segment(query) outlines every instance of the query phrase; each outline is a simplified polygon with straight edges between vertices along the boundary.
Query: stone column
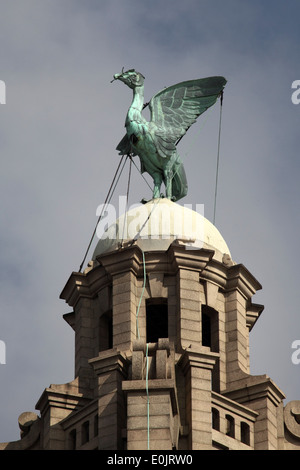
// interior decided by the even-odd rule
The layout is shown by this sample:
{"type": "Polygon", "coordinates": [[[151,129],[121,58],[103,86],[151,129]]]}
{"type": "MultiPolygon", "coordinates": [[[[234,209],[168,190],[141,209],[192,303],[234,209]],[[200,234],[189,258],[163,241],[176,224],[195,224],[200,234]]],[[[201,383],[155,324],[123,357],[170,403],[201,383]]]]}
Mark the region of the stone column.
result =
{"type": "Polygon", "coordinates": [[[126,426],[126,411],[124,397],[122,390],[122,381],[127,378],[128,361],[123,353],[115,349],[101,352],[98,357],[94,358],[89,361],[93,368],[98,380],[98,413],[99,417],[98,422],[99,450],[123,450],[122,431],[126,426]]]}
{"type": "Polygon", "coordinates": [[[80,388],[88,393],[93,391],[93,377],[92,370],[88,362],[89,359],[95,356],[95,328],[94,309],[93,300],[83,297],[78,300],[75,310],[75,377],[80,377],[80,388]]]}
{"type": "Polygon", "coordinates": [[[249,368],[249,347],[248,338],[249,334],[247,312],[252,296],[262,287],[259,283],[243,265],[235,265],[228,268],[225,292],[225,319],[226,324],[225,328],[226,332],[226,372],[227,370],[226,387],[232,387],[234,383],[245,375],[250,373],[249,368]]]}
{"type": "Polygon", "coordinates": [[[246,300],[238,290],[236,290],[226,294],[225,312],[226,316],[226,330],[227,340],[226,345],[227,383],[228,385],[238,377],[241,371],[245,373],[249,373],[248,340],[248,336],[249,332],[247,327],[246,318],[246,300]]]}
{"type": "Polygon", "coordinates": [[[192,450],[207,450],[212,449],[212,443],[211,390],[211,380],[212,370],[218,357],[218,353],[204,353],[199,348],[185,351],[177,364],[182,368],[185,378],[186,410],[186,421],[189,426],[189,443],[188,448],[192,450]]]}
{"type": "Polygon", "coordinates": [[[192,344],[201,345],[201,314],[200,297],[199,274],[197,271],[192,271],[180,269],[177,274],[177,287],[178,309],[179,309],[178,316],[178,333],[179,335],[178,342],[182,348],[188,347],[192,344]]]}
{"type": "Polygon", "coordinates": [[[112,301],[113,309],[113,346],[124,351],[132,349],[132,343],[136,338],[136,275],[130,272],[113,275],[113,296],[112,301]]]}

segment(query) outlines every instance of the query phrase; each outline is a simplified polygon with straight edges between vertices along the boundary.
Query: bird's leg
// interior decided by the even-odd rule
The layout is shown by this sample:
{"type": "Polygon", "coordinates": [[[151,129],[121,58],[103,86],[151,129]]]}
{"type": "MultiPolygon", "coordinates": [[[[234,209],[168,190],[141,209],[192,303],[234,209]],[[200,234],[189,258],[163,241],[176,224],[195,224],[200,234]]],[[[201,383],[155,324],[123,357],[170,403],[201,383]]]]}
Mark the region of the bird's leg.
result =
{"type": "Polygon", "coordinates": [[[164,178],[166,189],[166,197],[171,200],[173,195],[172,192],[172,188],[173,170],[173,166],[170,160],[164,170],[164,178]]]}
{"type": "Polygon", "coordinates": [[[158,173],[155,173],[153,176],[154,183],[153,198],[154,199],[159,198],[160,196],[160,190],[162,182],[162,175],[158,173]]]}

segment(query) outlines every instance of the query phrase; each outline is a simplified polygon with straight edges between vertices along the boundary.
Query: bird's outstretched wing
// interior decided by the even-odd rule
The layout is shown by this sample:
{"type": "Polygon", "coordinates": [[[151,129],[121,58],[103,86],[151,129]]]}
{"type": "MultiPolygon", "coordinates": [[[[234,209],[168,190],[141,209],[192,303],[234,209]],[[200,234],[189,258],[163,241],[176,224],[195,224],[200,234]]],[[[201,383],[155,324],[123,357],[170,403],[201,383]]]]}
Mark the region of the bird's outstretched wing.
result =
{"type": "Polygon", "coordinates": [[[149,104],[151,115],[151,122],[154,126],[154,132],[156,140],[157,149],[162,157],[170,158],[174,151],[178,140],[182,137],[201,114],[214,104],[225,86],[227,81],[224,77],[217,76],[193,80],[182,82],[164,89],[155,95],[151,100],[149,104]]]}

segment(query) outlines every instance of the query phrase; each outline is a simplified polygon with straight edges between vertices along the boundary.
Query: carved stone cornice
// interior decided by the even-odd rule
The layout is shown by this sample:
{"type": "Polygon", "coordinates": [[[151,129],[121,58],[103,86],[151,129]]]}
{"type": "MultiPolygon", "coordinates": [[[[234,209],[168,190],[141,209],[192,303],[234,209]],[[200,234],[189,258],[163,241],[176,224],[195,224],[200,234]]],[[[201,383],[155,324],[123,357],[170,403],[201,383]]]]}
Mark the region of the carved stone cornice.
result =
{"type": "Polygon", "coordinates": [[[90,402],[90,399],[85,397],[82,393],[78,392],[78,379],[73,380],[75,381],[69,383],[63,384],[53,384],[49,387],[45,389],[41,396],[36,405],[36,409],[40,411],[43,416],[49,408],[54,407],[62,408],[71,411],[79,408],[85,405],[90,402]]]}
{"type": "MultiPolygon", "coordinates": [[[[182,240],[175,240],[166,251],[151,251],[144,253],[146,273],[161,272],[165,274],[175,274],[181,269],[199,272],[200,279],[215,283],[225,292],[237,290],[247,299],[251,298],[262,286],[242,264],[234,265],[229,265],[213,259],[214,251],[205,248],[199,249],[193,249],[189,247],[182,240]]],[[[97,257],[97,265],[81,273],[73,272],[59,298],[66,300],[70,306],[74,307],[78,301],[80,297],[94,298],[102,288],[111,283],[113,276],[131,271],[136,276],[143,276],[143,252],[136,243],[101,255],[97,257]]]]}
{"type": "Polygon", "coordinates": [[[97,261],[102,265],[107,273],[112,276],[126,272],[132,272],[137,275],[140,265],[142,261],[142,252],[138,246],[134,245],[129,247],[121,248],[118,250],[103,254],[97,257],[97,261]]]}
{"type": "Polygon", "coordinates": [[[65,300],[69,306],[74,307],[78,301],[80,297],[94,298],[101,289],[110,283],[110,279],[106,271],[102,266],[99,265],[85,273],[73,272],[70,276],[63,290],[60,295],[60,299],[65,300]]]}
{"type": "Polygon", "coordinates": [[[237,381],[232,386],[221,394],[241,404],[247,403],[249,407],[251,402],[266,398],[271,400],[275,406],[279,406],[279,405],[285,397],[283,393],[270,377],[266,375],[251,376],[251,375],[244,374],[244,377],[237,381]]]}
{"type": "Polygon", "coordinates": [[[246,308],[246,322],[247,326],[249,329],[249,331],[251,331],[264,309],[264,305],[256,304],[252,303],[249,301],[246,308]]]}
{"type": "Polygon", "coordinates": [[[201,347],[197,348],[194,347],[190,349],[189,348],[184,351],[178,361],[177,365],[182,368],[183,373],[186,374],[190,368],[194,367],[211,370],[213,369],[219,357],[219,353],[214,353],[208,350],[208,348],[201,347]]]}
{"type": "Polygon", "coordinates": [[[202,272],[211,261],[214,254],[214,250],[202,249],[194,249],[187,247],[184,243],[178,240],[171,244],[167,252],[169,260],[171,266],[173,266],[173,271],[177,271],[179,269],[184,269],[202,272]]]}
{"type": "Polygon", "coordinates": [[[211,282],[218,285],[221,289],[226,289],[227,283],[228,270],[228,266],[214,259],[212,259],[202,272],[201,275],[201,279],[204,280],[211,282]]]}
{"type": "Polygon", "coordinates": [[[92,366],[95,373],[98,376],[116,371],[120,372],[124,377],[127,377],[128,368],[130,363],[129,359],[126,356],[126,354],[116,349],[111,349],[104,351],[100,352],[98,356],[93,358],[88,361],[91,366],[92,366]]]}
{"type": "Polygon", "coordinates": [[[262,288],[262,286],[243,264],[237,264],[228,268],[227,276],[226,291],[227,292],[234,290],[239,290],[240,293],[247,299],[251,298],[256,292],[262,288]]]}

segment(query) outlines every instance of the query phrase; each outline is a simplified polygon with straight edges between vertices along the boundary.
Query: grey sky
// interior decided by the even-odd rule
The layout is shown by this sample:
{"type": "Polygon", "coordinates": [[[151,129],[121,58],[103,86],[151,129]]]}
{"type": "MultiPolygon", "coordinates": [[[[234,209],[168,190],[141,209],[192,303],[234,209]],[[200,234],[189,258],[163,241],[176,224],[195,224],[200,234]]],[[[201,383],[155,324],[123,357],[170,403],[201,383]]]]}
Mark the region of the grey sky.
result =
{"type": "MultiPolygon", "coordinates": [[[[148,2],[144,0],[85,0],[0,0],[0,79],[6,82],[8,103],[0,106],[1,203],[0,220],[0,340],[6,343],[6,365],[0,364],[0,442],[19,439],[17,418],[24,411],[32,411],[43,390],[52,383],[64,383],[73,379],[73,332],[61,317],[70,310],[59,296],[71,272],[78,270],[96,222],[96,207],[104,201],[119,160],[115,147],[124,135],[124,118],[131,99],[131,91],[120,82],[110,83],[112,76],[123,68],[135,68],[145,75],[145,101],[164,87],[180,81],[221,74],[228,79],[224,99],[216,224],[226,240],[235,261],[244,264],[264,287],[252,300],[266,307],[250,336],[251,373],[268,374],[287,396],[287,400],[300,399],[300,367],[291,363],[292,341],[300,339],[298,274],[299,248],[299,155],[298,146],[300,107],[291,103],[291,83],[300,78],[299,61],[299,2],[230,0],[169,0],[148,2]]],[[[189,184],[189,195],[180,203],[205,204],[205,216],[212,221],[216,164],[219,109],[218,104],[191,128],[180,144],[189,184]]],[[[130,195],[130,204],[150,195],[150,190],[134,168],[130,195]]],[[[118,187],[118,193],[126,194],[127,167],[118,187]]]]}

